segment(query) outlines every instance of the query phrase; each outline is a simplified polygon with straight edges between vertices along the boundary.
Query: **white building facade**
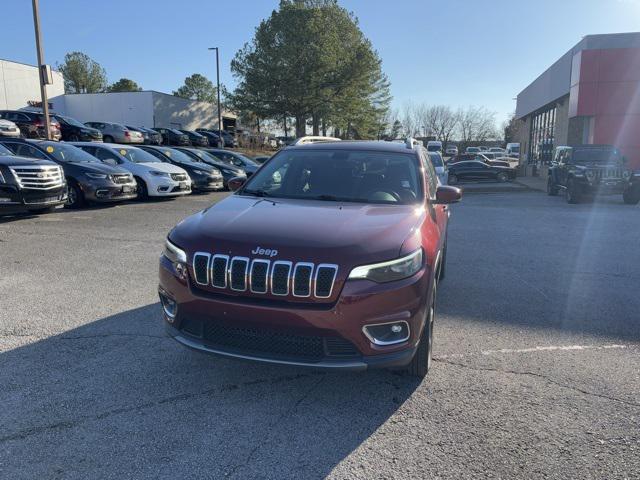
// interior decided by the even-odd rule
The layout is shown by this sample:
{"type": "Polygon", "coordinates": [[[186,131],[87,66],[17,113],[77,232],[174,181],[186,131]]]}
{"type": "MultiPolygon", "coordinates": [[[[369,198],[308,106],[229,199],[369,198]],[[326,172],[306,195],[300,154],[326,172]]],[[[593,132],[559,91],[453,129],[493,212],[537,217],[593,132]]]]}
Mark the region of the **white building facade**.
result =
{"type": "MultiPolygon", "coordinates": [[[[35,66],[4,60],[0,60],[0,109],[15,110],[29,108],[37,108],[41,107],[41,95],[39,81],[39,72],[37,67],[35,66]]],[[[52,103],[51,98],[58,97],[64,95],[64,82],[62,74],[59,71],[52,70],[53,84],[47,86],[47,91],[50,105],[52,103]]]]}

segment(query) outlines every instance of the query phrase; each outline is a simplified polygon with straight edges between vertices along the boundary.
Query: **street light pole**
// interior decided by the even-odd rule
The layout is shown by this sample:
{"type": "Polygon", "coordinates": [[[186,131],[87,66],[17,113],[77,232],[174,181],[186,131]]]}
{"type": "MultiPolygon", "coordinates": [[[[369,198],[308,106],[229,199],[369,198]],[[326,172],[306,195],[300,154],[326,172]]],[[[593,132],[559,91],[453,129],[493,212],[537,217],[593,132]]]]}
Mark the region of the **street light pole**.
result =
{"type": "Polygon", "coordinates": [[[219,136],[222,141],[222,133],[223,127],[222,123],[221,102],[220,82],[219,63],[219,47],[212,47],[208,50],[215,50],[216,54],[216,64],[217,86],[217,102],[218,118],[219,136]]]}
{"type": "Polygon", "coordinates": [[[41,95],[42,106],[46,139],[51,140],[50,129],[50,124],[48,102],[45,79],[44,76],[45,72],[45,68],[43,59],[44,57],[42,45],[40,29],[39,6],[38,0],[32,0],[34,24],[37,51],[38,67],[41,95]]]}

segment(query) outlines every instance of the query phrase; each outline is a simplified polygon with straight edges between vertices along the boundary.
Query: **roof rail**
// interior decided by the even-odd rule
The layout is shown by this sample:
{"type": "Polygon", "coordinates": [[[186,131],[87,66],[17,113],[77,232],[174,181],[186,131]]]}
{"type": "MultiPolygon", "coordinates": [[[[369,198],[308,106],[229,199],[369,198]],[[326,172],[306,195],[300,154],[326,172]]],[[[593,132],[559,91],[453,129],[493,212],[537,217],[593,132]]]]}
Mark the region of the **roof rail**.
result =
{"type": "Polygon", "coordinates": [[[422,142],[416,139],[411,137],[407,137],[404,142],[406,146],[406,148],[411,149],[412,149],[416,146],[422,146],[423,144],[422,142]]]}
{"type": "Polygon", "coordinates": [[[342,140],[334,137],[318,136],[305,136],[296,139],[289,145],[301,145],[314,143],[329,142],[337,142],[342,140]]]}

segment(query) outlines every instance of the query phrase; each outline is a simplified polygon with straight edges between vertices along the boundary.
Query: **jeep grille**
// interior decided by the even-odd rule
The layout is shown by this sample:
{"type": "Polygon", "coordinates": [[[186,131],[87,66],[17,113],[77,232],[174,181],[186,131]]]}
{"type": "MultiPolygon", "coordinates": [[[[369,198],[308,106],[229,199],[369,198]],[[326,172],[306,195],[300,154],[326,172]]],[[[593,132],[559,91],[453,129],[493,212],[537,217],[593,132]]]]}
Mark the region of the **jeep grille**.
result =
{"type": "Polygon", "coordinates": [[[253,259],[238,256],[232,257],[218,254],[214,255],[203,252],[197,252],[193,257],[192,265],[196,284],[203,286],[211,286],[218,289],[240,292],[249,291],[256,294],[270,294],[276,296],[313,297],[326,299],[331,297],[338,269],[338,265],[328,264],[316,264],[304,262],[294,262],[281,260],[274,261],[263,259],[253,259]]]}

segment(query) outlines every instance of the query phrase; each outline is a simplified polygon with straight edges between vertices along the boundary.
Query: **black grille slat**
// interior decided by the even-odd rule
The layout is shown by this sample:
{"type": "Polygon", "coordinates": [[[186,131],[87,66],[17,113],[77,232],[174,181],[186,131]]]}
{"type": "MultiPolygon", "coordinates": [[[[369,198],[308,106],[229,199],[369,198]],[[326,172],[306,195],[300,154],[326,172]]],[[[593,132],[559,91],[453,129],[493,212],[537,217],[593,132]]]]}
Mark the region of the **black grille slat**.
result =
{"type": "Polygon", "coordinates": [[[241,291],[245,291],[247,288],[247,274],[249,259],[239,258],[237,257],[232,260],[231,264],[230,273],[230,285],[232,290],[241,291]]]}
{"type": "Polygon", "coordinates": [[[288,295],[289,291],[289,277],[291,268],[291,264],[287,263],[283,263],[275,262],[272,270],[271,283],[271,290],[274,295],[282,295],[280,296],[288,295]]]}
{"type": "Polygon", "coordinates": [[[251,267],[250,275],[251,287],[251,291],[255,293],[267,293],[268,287],[268,282],[267,282],[269,266],[270,262],[261,260],[254,260],[251,267]]]}
{"type": "Polygon", "coordinates": [[[226,288],[227,282],[226,283],[227,269],[228,257],[220,256],[214,256],[212,263],[212,286],[219,288],[226,288]]]}
{"type": "Polygon", "coordinates": [[[309,264],[299,264],[295,267],[293,279],[293,296],[306,297],[311,296],[311,282],[313,269],[313,265],[309,264]]]}
{"type": "Polygon", "coordinates": [[[335,277],[337,270],[336,266],[319,265],[316,271],[315,286],[315,294],[317,297],[324,298],[330,297],[332,290],[335,277]]]}
{"type": "Polygon", "coordinates": [[[211,346],[240,351],[245,354],[252,354],[257,356],[266,355],[270,357],[291,358],[297,358],[309,361],[319,361],[325,356],[323,338],[321,337],[301,336],[272,331],[241,327],[230,327],[216,324],[211,322],[206,324],[204,330],[204,340],[211,346]]]}
{"type": "Polygon", "coordinates": [[[207,285],[209,282],[209,264],[210,254],[196,253],[193,259],[193,266],[195,278],[196,282],[201,285],[207,285]]]}
{"type": "Polygon", "coordinates": [[[353,343],[348,340],[342,338],[336,337],[332,337],[330,338],[326,338],[325,341],[326,351],[328,356],[337,357],[351,357],[358,356],[359,352],[353,343]]]}

